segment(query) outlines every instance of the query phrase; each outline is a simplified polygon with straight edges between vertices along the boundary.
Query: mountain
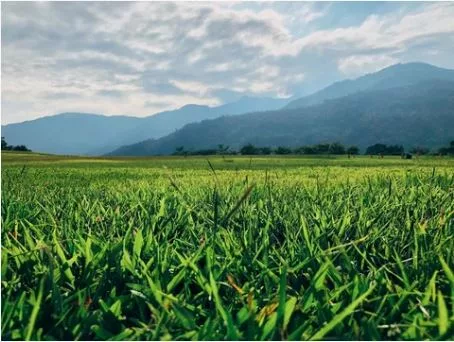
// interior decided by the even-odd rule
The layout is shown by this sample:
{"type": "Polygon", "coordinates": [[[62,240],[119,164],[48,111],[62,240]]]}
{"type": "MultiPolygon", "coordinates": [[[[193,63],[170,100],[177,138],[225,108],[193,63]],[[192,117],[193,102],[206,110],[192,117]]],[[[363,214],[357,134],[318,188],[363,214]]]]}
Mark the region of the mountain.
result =
{"type": "Polygon", "coordinates": [[[326,100],[342,97],[363,91],[381,90],[404,86],[411,85],[434,80],[439,80],[454,81],[454,70],[440,68],[426,63],[408,63],[404,64],[396,64],[381,70],[375,73],[365,75],[353,80],[346,80],[335,83],[311,95],[300,98],[290,102],[285,108],[292,109],[319,104],[326,100]]]}
{"type": "Polygon", "coordinates": [[[140,126],[129,132],[127,136],[123,138],[133,142],[137,142],[149,138],[159,138],[171,133],[189,123],[202,121],[203,120],[216,118],[225,115],[238,115],[243,113],[278,109],[282,107],[289,101],[285,99],[257,98],[244,96],[237,101],[216,107],[212,107],[196,105],[187,105],[177,110],[162,112],[145,118],[140,122],[140,126]]]}
{"type": "Polygon", "coordinates": [[[176,110],[162,112],[143,118],[124,116],[106,116],[97,114],[75,113],[66,113],[44,117],[34,120],[2,126],[2,134],[8,143],[13,145],[22,144],[37,152],[61,154],[69,154],[102,155],[126,144],[130,144],[150,138],[159,138],[173,132],[186,124],[203,120],[216,118],[223,115],[236,115],[252,111],[272,110],[283,107],[288,101],[287,99],[276,99],[245,96],[234,102],[215,107],[195,105],[188,105],[176,110]]]}
{"type": "Polygon", "coordinates": [[[262,97],[260,98],[247,96],[243,96],[238,100],[218,107],[219,112],[221,112],[225,115],[236,115],[244,113],[265,111],[279,109],[286,105],[291,99],[273,98],[262,97]]]}
{"type": "MultiPolygon", "coordinates": [[[[25,145],[34,151],[46,153],[100,155],[113,151],[129,154],[172,153],[175,146],[161,146],[162,138],[168,135],[167,140],[189,147],[215,146],[219,143],[227,143],[238,146],[247,140],[269,144],[294,144],[312,140],[316,143],[328,138],[337,140],[341,139],[362,145],[365,141],[358,132],[358,141],[348,138],[348,134],[330,126],[331,121],[348,130],[350,126],[342,125],[352,112],[361,117],[365,125],[380,122],[380,117],[365,117],[367,111],[380,109],[380,116],[399,115],[397,107],[411,109],[423,121],[432,115],[438,115],[438,112],[422,112],[422,108],[413,108],[408,96],[396,99],[393,107],[387,107],[388,113],[379,104],[387,105],[387,96],[392,96],[395,88],[400,95],[404,89],[419,91],[425,86],[434,85],[441,87],[454,81],[454,70],[443,69],[424,63],[395,64],[375,73],[363,76],[356,79],[338,82],[311,95],[296,99],[278,99],[247,97],[242,97],[238,101],[215,107],[195,105],[187,105],[176,110],[162,112],[144,118],[76,113],[66,113],[25,122],[2,126],[2,134],[8,143],[14,145],[25,145]],[[194,126],[190,125],[181,131],[176,131],[188,124],[229,115],[238,115],[251,112],[256,113],[238,118],[224,118],[194,126]],[[349,112],[343,113],[340,109],[366,96],[370,102],[361,102],[349,112]],[[230,131],[221,134],[217,125],[224,121],[230,131]],[[196,130],[199,136],[189,138],[189,129],[196,130]],[[325,116],[330,116],[330,122],[321,121],[325,116]],[[117,150],[121,147],[130,145],[135,147],[117,150]],[[213,131],[206,130],[214,124],[213,131]],[[304,133],[304,138],[296,138],[304,133]],[[255,119],[258,123],[250,123],[255,119]],[[133,143],[145,142],[137,145],[133,143]]],[[[402,138],[398,135],[389,137],[394,141],[402,138]]],[[[435,139],[427,144],[437,145],[439,141],[435,139]]],[[[376,133],[375,138],[384,137],[382,133],[376,133]]],[[[418,139],[408,140],[409,143],[423,138],[422,134],[418,139]]]]}
{"type": "MultiPolygon", "coordinates": [[[[96,114],[74,113],[64,113],[56,115],[45,117],[34,120],[2,126],[2,134],[8,143],[14,145],[25,145],[32,150],[36,152],[63,154],[84,154],[95,149],[102,151],[108,150],[114,146],[111,142],[125,135],[139,125],[140,118],[121,116],[105,116],[96,114]]],[[[121,138],[119,142],[127,143],[132,141],[121,138]]]]}
{"type": "Polygon", "coordinates": [[[220,118],[189,124],[174,133],[157,140],[151,139],[115,150],[111,155],[142,155],[171,154],[178,146],[184,146],[188,150],[215,148],[220,143],[236,149],[248,143],[260,146],[297,146],[337,141],[347,145],[357,145],[363,149],[374,143],[401,144],[408,148],[414,146],[440,147],[453,139],[454,115],[454,81],[436,80],[392,88],[365,91],[334,99],[315,105],[293,109],[287,108],[281,110],[232,116],[224,116],[220,118]]]}

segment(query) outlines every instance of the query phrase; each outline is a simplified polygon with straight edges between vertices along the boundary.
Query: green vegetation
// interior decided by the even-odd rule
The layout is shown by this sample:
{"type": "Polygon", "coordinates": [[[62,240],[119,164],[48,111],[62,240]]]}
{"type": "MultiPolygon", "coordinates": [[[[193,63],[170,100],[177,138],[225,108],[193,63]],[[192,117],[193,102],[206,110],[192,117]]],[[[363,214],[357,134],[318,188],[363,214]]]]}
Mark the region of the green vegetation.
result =
{"type": "Polygon", "coordinates": [[[446,144],[453,139],[452,132],[454,125],[454,82],[433,81],[409,86],[397,87],[394,83],[391,89],[355,92],[347,96],[336,98],[308,107],[278,110],[223,117],[191,123],[172,133],[159,139],[150,139],[116,149],[110,155],[127,156],[138,156],[170,154],[183,145],[189,151],[212,149],[221,143],[237,151],[249,143],[255,146],[284,146],[294,148],[322,143],[339,141],[347,146],[356,144],[363,152],[367,147],[377,143],[390,143],[404,146],[408,150],[418,145],[435,150],[446,144]]]}
{"type": "Polygon", "coordinates": [[[266,339],[454,339],[454,159],[447,157],[423,157],[407,160],[396,157],[374,158],[359,156],[353,158],[329,156],[236,156],[128,158],[80,158],[8,152],[2,154],[2,261],[1,266],[2,284],[1,339],[118,339],[138,340],[159,339],[266,339]]]}
{"type": "Polygon", "coordinates": [[[190,150],[185,150],[184,146],[177,147],[172,155],[182,155],[186,156],[191,155],[235,155],[239,154],[244,155],[268,155],[272,154],[283,155],[288,155],[293,154],[300,155],[304,154],[309,155],[342,155],[346,154],[355,155],[359,154],[359,148],[356,146],[351,146],[347,148],[338,142],[321,144],[310,146],[301,146],[293,149],[286,146],[278,146],[277,148],[267,147],[257,147],[250,143],[242,147],[237,151],[230,149],[230,146],[224,146],[223,144],[219,144],[217,149],[190,150]]]}
{"type": "Polygon", "coordinates": [[[28,152],[32,151],[30,150],[24,145],[18,145],[16,146],[8,145],[4,137],[1,137],[1,150],[4,151],[19,151],[28,152]]]}
{"type": "Polygon", "coordinates": [[[366,150],[366,154],[369,155],[402,155],[404,152],[404,147],[400,145],[388,145],[390,146],[383,144],[375,144],[371,146],[369,146],[366,150]]]}
{"type": "Polygon", "coordinates": [[[443,147],[438,150],[439,154],[444,155],[454,155],[454,140],[452,141],[451,141],[448,147],[443,147]]]}
{"type": "MultiPolygon", "coordinates": [[[[267,147],[259,147],[249,143],[240,148],[238,152],[225,145],[219,144],[217,149],[189,150],[185,150],[184,146],[177,147],[172,155],[180,156],[197,155],[235,155],[239,154],[244,155],[268,155],[272,154],[283,155],[288,155],[292,154],[299,155],[359,155],[360,149],[356,146],[345,147],[342,143],[337,142],[304,146],[293,148],[286,146],[278,146],[277,148],[267,147]]],[[[378,143],[367,147],[365,155],[377,155],[382,156],[386,155],[397,156],[405,156],[405,148],[401,145],[389,145],[378,143]]],[[[449,147],[442,147],[436,152],[432,152],[432,154],[447,155],[454,155],[454,141],[451,141],[449,147]]],[[[416,155],[426,155],[430,153],[430,149],[420,146],[410,148],[410,152],[416,155]]]]}

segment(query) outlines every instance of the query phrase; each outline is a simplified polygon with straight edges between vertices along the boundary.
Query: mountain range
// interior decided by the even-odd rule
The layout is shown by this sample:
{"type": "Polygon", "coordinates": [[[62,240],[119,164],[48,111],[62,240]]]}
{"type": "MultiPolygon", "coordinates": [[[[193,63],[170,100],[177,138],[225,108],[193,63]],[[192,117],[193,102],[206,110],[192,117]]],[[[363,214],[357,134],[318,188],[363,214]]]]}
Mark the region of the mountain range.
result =
{"type": "Polygon", "coordinates": [[[2,126],[2,135],[10,145],[25,145],[33,151],[47,153],[75,155],[100,155],[105,154],[123,145],[129,144],[152,138],[156,139],[171,133],[189,123],[219,117],[223,115],[236,115],[244,113],[281,108],[290,100],[280,99],[243,96],[237,101],[216,107],[212,107],[192,104],[184,106],[176,110],[162,112],[142,118],[127,116],[106,116],[97,114],[79,113],[64,113],[19,123],[10,124],[2,126]]]}
{"type": "Polygon", "coordinates": [[[2,134],[10,144],[23,144],[35,151],[62,154],[154,155],[171,153],[182,146],[187,150],[210,149],[222,143],[236,149],[249,142],[258,146],[295,146],[337,141],[346,144],[356,145],[363,149],[372,143],[401,144],[406,147],[423,146],[434,148],[442,146],[453,139],[454,115],[454,70],[446,69],[423,63],[407,63],[394,65],[356,79],[337,82],[310,95],[296,99],[278,99],[243,97],[239,101],[216,107],[188,105],[177,110],[164,112],[143,118],[120,116],[109,117],[92,114],[67,113],[16,124],[2,126],[2,134]]]}
{"type": "Polygon", "coordinates": [[[409,63],[403,64],[399,63],[383,69],[377,72],[362,76],[353,80],[346,80],[335,83],[311,95],[300,98],[290,102],[285,108],[298,108],[321,103],[326,100],[337,98],[368,90],[383,90],[397,87],[410,85],[433,80],[445,80],[450,81],[454,80],[454,70],[441,68],[425,63],[409,63]]]}
{"type": "Polygon", "coordinates": [[[155,140],[150,139],[139,143],[123,147],[111,153],[111,155],[145,155],[168,154],[173,152],[182,145],[186,151],[215,148],[220,144],[229,146],[235,150],[248,143],[258,146],[284,146],[293,147],[323,143],[339,142],[348,145],[356,145],[363,150],[374,143],[400,144],[406,147],[421,146],[432,148],[443,146],[453,138],[454,116],[454,81],[433,81],[387,89],[359,92],[342,98],[327,100],[320,104],[301,108],[245,114],[238,116],[226,116],[213,120],[206,120],[199,123],[193,123],[165,137],[155,140]]]}
{"type": "Polygon", "coordinates": [[[368,146],[376,143],[401,144],[408,148],[415,146],[423,146],[434,148],[442,146],[453,138],[454,116],[454,70],[444,69],[422,63],[395,64],[373,74],[366,75],[357,79],[338,82],[311,95],[292,101],[283,109],[261,113],[251,113],[234,117],[226,117],[189,124],[177,131],[160,139],[150,139],[115,150],[110,155],[147,155],[172,153],[177,148],[183,146],[186,150],[215,149],[218,144],[224,144],[236,149],[248,143],[260,146],[289,146],[293,147],[311,144],[338,142],[360,146],[363,150],[368,146]]]}

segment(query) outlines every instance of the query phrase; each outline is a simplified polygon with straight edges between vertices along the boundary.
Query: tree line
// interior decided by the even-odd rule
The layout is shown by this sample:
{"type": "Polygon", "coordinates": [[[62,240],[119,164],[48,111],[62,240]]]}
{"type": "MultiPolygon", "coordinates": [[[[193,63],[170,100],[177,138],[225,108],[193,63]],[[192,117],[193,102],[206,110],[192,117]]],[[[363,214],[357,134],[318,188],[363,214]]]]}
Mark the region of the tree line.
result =
{"type": "MultiPolygon", "coordinates": [[[[330,143],[302,146],[294,148],[285,146],[271,147],[262,147],[256,146],[250,143],[241,147],[238,151],[232,149],[228,146],[221,144],[216,148],[196,150],[185,150],[184,146],[177,147],[173,155],[238,155],[269,155],[273,154],[280,155],[347,155],[352,156],[361,154],[358,146],[345,146],[339,142],[330,143]]],[[[454,141],[451,141],[449,146],[441,148],[437,151],[432,151],[428,148],[419,146],[411,148],[407,153],[402,145],[389,145],[378,143],[367,147],[364,155],[378,155],[382,156],[386,155],[403,156],[412,154],[419,155],[435,154],[446,155],[454,155],[454,141]]]]}
{"type": "Polygon", "coordinates": [[[325,144],[319,144],[315,145],[301,146],[296,148],[292,148],[284,146],[278,146],[277,148],[265,147],[256,147],[252,144],[248,144],[242,147],[239,151],[240,154],[245,155],[264,155],[275,154],[282,155],[295,154],[318,155],[328,154],[335,155],[343,155],[347,154],[351,155],[355,155],[359,154],[360,149],[356,146],[352,146],[346,147],[342,144],[335,142],[337,143],[325,144]]]}
{"type": "Polygon", "coordinates": [[[31,152],[30,148],[29,150],[25,145],[18,145],[14,146],[12,145],[8,145],[4,137],[1,137],[1,150],[18,151],[26,151],[31,152]]]}
{"type": "Polygon", "coordinates": [[[450,142],[449,146],[445,147],[443,147],[438,150],[439,154],[444,155],[454,155],[454,140],[450,142]]]}
{"type": "Polygon", "coordinates": [[[197,150],[185,150],[184,146],[177,147],[173,155],[238,155],[236,154],[245,155],[268,155],[275,154],[279,155],[298,154],[346,154],[355,155],[359,154],[359,148],[355,146],[346,147],[339,143],[333,143],[331,144],[321,144],[310,146],[303,146],[296,148],[292,148],[284,146],[279,146],[275,148],[269,147],[260,147],[249,144],[243,146],[238,151],[230,149],[231,148],[220,143],[217,148],[197,150]]]}

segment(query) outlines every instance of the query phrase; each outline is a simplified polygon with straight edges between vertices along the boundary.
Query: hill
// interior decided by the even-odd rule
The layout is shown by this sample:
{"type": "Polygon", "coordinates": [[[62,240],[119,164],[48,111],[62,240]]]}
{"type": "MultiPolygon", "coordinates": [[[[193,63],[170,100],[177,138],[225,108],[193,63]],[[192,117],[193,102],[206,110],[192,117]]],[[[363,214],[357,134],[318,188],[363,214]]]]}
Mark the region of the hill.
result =
{"type": "Polygon", "coordinates": [[[357,145],[363,149],[368,146],[377,143],[386,143],[401,144],[407,147],[415,146],[440,147],[453,138],[454,116],[454,82],[446,81],[429,81],[427,82],[387,89],[360,92],[340,98],[329,100],[317,105],[305,107],[260,113],[253,113],[236,116],[225,116],[220,118],[187,125],[178,131],[160,139],[151,139],[115,150],[110,155],[143,155],[166,154],[174,152],[177,147],[184,146],[186,150],[214,148],[219,144],[228,145],[236,149],[245,144],[250,143],[260,146],[296,146],[338,141],[344,144],[357,145]]]}
{"type": "Polygon", "coordinates": [[[382,90],[428,82],[435,80],[454,81],[454,70],[441,68],[425,63],[408,63],[404,64],[396,64],[374,73],[368,74],[353,80],[346,80],[335,83],[313,94],[292,101],[285,107],[291,109],[319,104],[326,100],[342,97],[363,91],[382,90]]]}
{"type": "MultiPolygon", "coordinates": [[[[387,91],[392,93],[396,88],[405,89],[420,88],[422,84],[430,85],[438,82],[438,88],[443,83],[454,82],[454,70],[445,69],[422,63],[395,64],[375,73],[363,76],[356,79],[338,82],[311,95],[296,100],[247,97],[242,97],[238,101],[215,107],[195,105],[187,105],[175,110],[162,112],[143,118],[124,116],[107,116],[96,114],[74,113],[65,113],[20,123],[2,126],[2,134],[11,145],[25,145],[34,151],[46,153],[82,155],[101,155],[116,150],[122,146],[134,145],[132,149],[123,149],[121,153],[166,153],[173,152],[166,147],[140,148],[136,151],[136,143],[146,141],[143,145],[150,146],[152,140],[154,146],[159,146],[162,142],[155,142],[168,135],[174,138],[178,134],[180,145],[197,147],[229,142],[236,146],[249,139],[253,133],[241,130],[243,126],[249,129],[257,129],[248,119],[242,118],[229,128],[231,132],[222,137],[213,132],[198,132],[201,136],[193,137],[193,141],[179,136],[188,132],[174,132],[188,124],[229,115],[237,115],[253,112],[252,120],[264,121],[258,129],[269,127],[267,120],[276,125],[276,130],[272,126],[269,131],[258,131],[260,136],[253,139],[268,144],[284,145],[287,141],[296,145],[301,139],[295,139],[294,124],[301,120],[306,120],[304,141],[308,141],[312,135],[318,136],[317,143],[328,137],[347,140],[348,133],[332,134],[331,122],[340,123],[347,120],[351,112],[363,115],[361,111],[370,109],[372,105],[387,100],[387,91]],[[346,106],[355,94],[359,99],[369,93],[371,103],[362,103],[346,114],[341,111],[342,106],[346,106]],[[349,99],[336,104],[341,107],[337,108],[330,101],[347,97],[349,99]],[[319,117],[314,117],[320,109],[319,105],[326,105],[319,117]],[[333,115],[329,122],[321,122],[325,115],[333,115]],[[296,111],[293,118],[291,110],[310,108],[310,113],[306,110],[296,111]],[[309,125],[314,125],[327,124],[327,127],[313,126],[308,130],[309,125]],[[272,114],[284,106],[287,106],[278,114],[272,114]],[[230,140],[235,133],[237,140],[230,140]],[[272,111],[268,113],[256,114],[264,111],[272,111]],[[287,116],[290,121],[286,124],[287,116]]],[[[373,117],[363,117],[364,125],[373,124],[373,120],[381,120],[373,117]]],[[[223,120],[229,125],[232,119],[223,119],[214,123],[204,123],[204,127],[217,124],[223,120]]],[[[399,107],[413,105],[405,98],[400,100],[399,107]]],[[[419,115],[434,115],[433,112],[423,114],[420,108],[415,108],[419,115]]],[[[352,139],[352,143],[362,145],[362,140],[358,138],[358,142],[352,139]]],[[[387,108],[391,113],[395,113],[396,108],[387,108]]],[[[392,141],[401,139],[392,135],[392,141]]],[[[433,141],[432,145],[439,144],[433,141]]]]}
{"type": "Polygon", "coordinates": [[[34,120],[2,126],[2,134],[10,144],[23,144],[35,151],[42,153],[99,155],[104,154],[123,145],[137,142],[150,138],[159,138],[173,132],[189,123],[218,117],[226,114],[236,115],[252,111],[270,110],[280,108],[286,104],[289,100],[251,97],[242,97],[238,101],[215,107],[195,105],[188,105],[176,110],[162,112],[157,114],[142,118],[126,116],[106,116],[97,114],[77,113],[66,113],[44,117],[34,120]]]}
{"type": "Polygon", "coordinates": [[[141,120],[139,118],[123,116],[105,116],[97,114],[79,113],[63,113],[57,115],[45,117],[34,120],[2,126],[2,134],[10,144],[23,144],[29,147],[33,151],[45,153],[66,154],[90,154],[90,151],[95,150],[105,151],[102,147],[109,148],[116,145],[110,143],[119,137],[122,137],[120,142],[126,143],[131,142],[123,138],[128,132],[138,126],[141,120]]]}

